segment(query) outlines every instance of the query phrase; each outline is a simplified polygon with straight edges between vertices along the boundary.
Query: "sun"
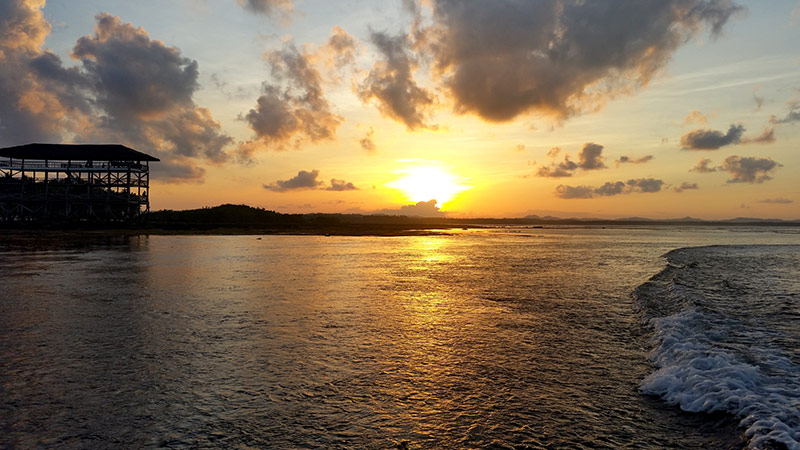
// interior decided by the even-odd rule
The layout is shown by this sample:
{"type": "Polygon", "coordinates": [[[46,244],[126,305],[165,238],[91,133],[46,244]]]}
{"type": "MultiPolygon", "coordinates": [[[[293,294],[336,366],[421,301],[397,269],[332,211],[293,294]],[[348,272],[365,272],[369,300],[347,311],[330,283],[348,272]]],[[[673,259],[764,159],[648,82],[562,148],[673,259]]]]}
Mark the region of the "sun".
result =
{"type": "Polygon", "coordinates": [[[461,184],[457,178],[441,167],[433,166],[414,166],[400,171],[403,176],[386,185],[404,192],[407,200],[414,202],[427,201],[435,199],[439,208],[453,199],[456,194],[471,188],[471,186],[461,184]]]}

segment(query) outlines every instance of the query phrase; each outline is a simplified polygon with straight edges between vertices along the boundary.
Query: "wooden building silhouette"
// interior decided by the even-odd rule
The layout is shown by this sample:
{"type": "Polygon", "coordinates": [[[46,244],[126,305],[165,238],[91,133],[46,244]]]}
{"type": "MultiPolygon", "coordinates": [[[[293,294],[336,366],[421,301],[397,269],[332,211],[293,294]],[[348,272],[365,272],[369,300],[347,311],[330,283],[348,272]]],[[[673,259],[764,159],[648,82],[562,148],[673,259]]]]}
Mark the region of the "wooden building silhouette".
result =
{"type": "Polygon", "coordinates": [[[0,149],[0,223],[36,223],[51,224],[74,223],[132,223],[140,219],[145,212],[149,211],[149,163],[160,159],[121,145],[59,144],[29,144],[0,149]]]}

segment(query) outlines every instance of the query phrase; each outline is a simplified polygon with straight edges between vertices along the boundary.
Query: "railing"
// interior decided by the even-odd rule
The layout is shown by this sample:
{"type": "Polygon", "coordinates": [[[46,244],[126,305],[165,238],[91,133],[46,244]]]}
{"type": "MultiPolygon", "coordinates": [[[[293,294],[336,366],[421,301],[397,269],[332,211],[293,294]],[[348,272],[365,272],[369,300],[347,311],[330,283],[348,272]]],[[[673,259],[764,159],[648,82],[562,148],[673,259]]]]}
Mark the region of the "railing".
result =
{"type": "Polygon", "coordinates": [[[30,162],[25,160],[15,159],[0,160],[0,168],[33,170],[38,169],[70,169],[117,170],[124,169],[141,170],[145,166],[138,162],[120,161],[97,162],[93,161],[80,162],[66,161],[54,161],[40,162],[43,160],[35,160],[38,162],[30,162]]]}

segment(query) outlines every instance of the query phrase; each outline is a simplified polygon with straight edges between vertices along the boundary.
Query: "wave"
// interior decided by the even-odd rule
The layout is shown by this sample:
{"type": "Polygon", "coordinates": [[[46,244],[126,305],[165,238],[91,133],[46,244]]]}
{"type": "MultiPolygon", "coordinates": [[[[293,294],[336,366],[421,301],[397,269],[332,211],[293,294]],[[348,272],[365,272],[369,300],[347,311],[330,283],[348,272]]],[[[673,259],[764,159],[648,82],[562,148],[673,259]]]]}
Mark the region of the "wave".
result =
{"type": "Polygon", "coordinates": [[[765,306],[759,310],[773,311],[768,303],[794,301],[794,312],[799,304],[796,292],[791,292],[796,286],[797,270],[775,269],[797,260],[800,248],[789,246],[770,247],[705,247],[675,250],[667,254],[668,264],[664,270],[636,289],[633,297],[654,333],[651,359],[656,369],[640,383],[641,393],[657,396],[685,411],[695,413],[728,412],[738,419],[749,448],[779,448],[800,449],[800,366],[795,360],[800,343],[796,336],[771,326],[776,322],[797,320],[797,314],[779,318],[773,314],[766,317],[754,312],[747,304],[757,303],[765,306]]]}

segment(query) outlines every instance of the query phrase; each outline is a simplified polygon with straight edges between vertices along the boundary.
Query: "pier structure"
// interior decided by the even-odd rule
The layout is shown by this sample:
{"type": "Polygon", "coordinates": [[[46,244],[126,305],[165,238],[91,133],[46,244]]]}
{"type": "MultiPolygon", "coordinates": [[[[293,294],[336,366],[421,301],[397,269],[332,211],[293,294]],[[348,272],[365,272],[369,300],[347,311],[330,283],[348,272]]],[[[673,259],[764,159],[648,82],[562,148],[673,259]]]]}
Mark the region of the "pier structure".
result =
{"type": "Polygon", "coordinates": [[[72,223],[132,223],[140,219],[149,209],[149,163],[160,159],[122,145],[102,144],[29,144],[0,149],[0,224],[29,223],[57,224],[72,223]]]}

